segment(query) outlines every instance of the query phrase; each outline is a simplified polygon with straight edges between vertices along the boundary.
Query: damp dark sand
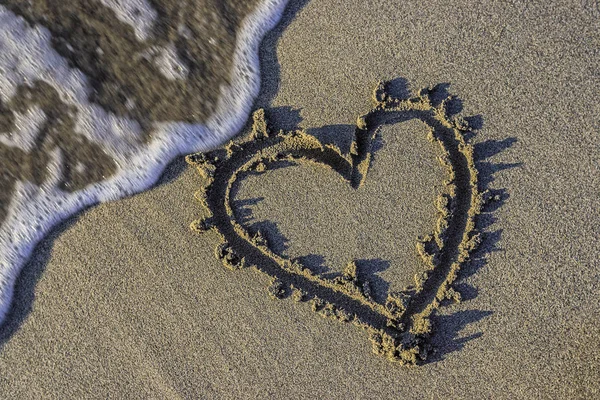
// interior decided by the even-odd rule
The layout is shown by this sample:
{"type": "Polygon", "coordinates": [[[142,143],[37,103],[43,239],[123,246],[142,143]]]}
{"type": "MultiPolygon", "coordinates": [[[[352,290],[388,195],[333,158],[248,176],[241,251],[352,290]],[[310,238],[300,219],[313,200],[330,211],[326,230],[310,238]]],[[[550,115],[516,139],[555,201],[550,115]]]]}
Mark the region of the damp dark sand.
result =
{"type": "MultiPolygon", "coordinates": [[[[230,82],[230,73],[238,30],[245,16],[253,9],[257,1],[217,1],[207,0],[186,2],[157,0],[135,2],[148,7],[153,17],[143,37],[136,33],[137,26],[119,19],[116,10],[99,1],[79,1],[36,0],[27,2],[4,0],[0,3],[33,26],[43,26],[52,34],[52,48],[75,68],[84,73],[89,83],[89,101],[118,117],[131,118],[142,126],[142,140],[148,140],[154,123],[178,121],[189,123],[202,123],[214,112],[221,86],[230,82]],[[165,56],[174,58],[171,66],[164,62],[165,56]],[[173,67],[174,71],[163,71],[168,67],[173,67]]],[[[64,171],[60,184],[62,190],[72,192],[105,179],[116,171],[114,161],[104,151],[102,144],[87,143],[86,135],[77,134],[75,127],[78,111],[75,106],[64,103],[54,87],[42,80],[24,83],[6,105],[0,97],[0,133],[10,134],[20,127],[15,126],[15,113],[25,114],[33,107],[40,107],[47,119],[40,128],[33,149],[26,151],[1,143],[0,182],[0,225],[4,220],[16,179],[40,185],[45,181],[52,152],[58,148],[64,155],[64,171]]],[[[141,25],[142,12],[138,10],[141,25]]]]}
{"type": "Polygon", "coordinates": [[[234,136],[242,127],[259,89],[258,50],[262,38],[279,20],[287,0],[265,0],[258,2],[169,2],[145,0],[100,0],[92,2],[0,2],[0,156],[0,312],[0,321],[4,320],[10,306],[15,280],[36,245],[57,225],[75,213],[98,203],[119,199],[145,190],[154,185],[169,162],[179,155],[209,149],[234,136]]]}
{"type": "MultiPolygon", "coordinates": [[[[330,125],[335,139],[346,135],[358,116],[368,111],[372,85],[380,79],[406,78],[413,89],[445,82],[462,101],[465,115],[481,114],[481,128],[475,140],[482,180],[501,196],[498,206],[483,215],[488,240],[484,259],[465,272],[460,281],[463,302],[445,307],[434,320],[436,354],[427,364],[414,368],[400,367],[374,355],[363,334],[350,325],[318,317],[308,306],[288,300],[271,300],[265,291],[268,279],[251,270],[229,271],[213,256],[218,237],[191,235],[189,225],[202,211],[192,196],[201,183],[198,173],[180,160],[153,191],[116,203],[102,205],[65,224],[41,245],[17,284],[16,309],[2,332],[4,344],[0,358],[0,391],[7,397],[91,396],[248,398],[593,398],[599,396],[600,352],[598,317],[600,242],[598,236],[600,174],[598,170],[599,106],[593,99],[598,91],[600,24],[591,5],[575,3],[446,5],[439,1],[424,9],[421,3],[376,2],[372,3],[315,0],[302,6],[295,19],[268,37],[263,47],[263,89],[256,106],[272,108],[273,119],[286,127],[298,125],[308,129],[330,125]]],[[[295,195],[289,179],[308,172],[277,169],[264,184],[247,185],[246,198],[265,197],[263,204],[251,205],[262,220],[278,222],[293,251],[321,255],[329,266],[354,255],[354,242],[324,235],[315,249],[297,243],[304,236],[300,222],[277,212],[267,194],[295,195]]],[[[406,230],[430,230],[433,213],[434,188],[417,185],[439,181],[419,166],[413,170],[395,161],[401,152],[386,155],[384,145],[376,168],[411,187],[411,195],[404,194],[406,186],[385,187],[408,210],[406,230]]],[[[331,197],[340,195],[333,176],[320,175],[313,181],[301,183],[306,191],[323,191],[323,197],[310,195],[309,212],[323,212],[333,226],[348,224],[348,215],[328,208],[331,197]]],[[[415,243],[395,224],[369,227],[365,234],[412,246],[393,254],[385,243],[372,252],[384,260],[407,259],[415,243]]],[[[399,145],[409,159],[426,161],[428,146],[399,145]]],[[[391,267],[378,274],[390,283],[391,267]]],[[[399,126],[409,134],[416,127],[399,126]]]]}

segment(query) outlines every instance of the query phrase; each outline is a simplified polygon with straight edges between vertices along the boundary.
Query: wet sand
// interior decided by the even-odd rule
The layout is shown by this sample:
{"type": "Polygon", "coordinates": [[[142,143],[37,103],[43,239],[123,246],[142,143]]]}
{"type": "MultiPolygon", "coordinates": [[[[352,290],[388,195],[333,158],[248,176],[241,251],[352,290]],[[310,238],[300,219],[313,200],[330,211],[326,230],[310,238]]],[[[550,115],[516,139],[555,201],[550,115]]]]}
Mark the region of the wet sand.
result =
{"type": "MultiPolygon", "coordinates": [[[[237,34],[244,17],[250,13],[257,2],[221,1],[178,2],[159,0],[129,2],[140,7],[129,14],[139,20],[135,23],[123,20],[118,3],[108,1],[74,1],[37,0],[30,2],[4,0],[0,4],[31,25],[46,28],[52,35],[51,48],[85,75],[88,85],[88,101],[117,117],[131,119],[140,125],[142,133],[132,132],[130,140],[149,141],[157,123],[176,121],[191,123],[204,122],[215,110],[221,87],[229,83],[237,34]]],[[[29,149],[0,142],[0,200],[0,225],[4,222],[15,188],[16,181],[29,181],[39,186],[48,180],[48,169],[57,148],[62,152],[62,171],[59,184],[60,189],[70,193],[106,179],[116,172],[116,163],[106,151],[114,143],[89,140],[90,132],[83,132],[76,122],[82,105],[65,102],[53,86],[41,79],[19,85],[16,94],[6,102],[0,96],[0,134],[8,134],[18,144],[25,142],[22,122],[17,121],[17,117],[37,108],[43,115],[39,130],[29,149]]],[[[12,67],[22,73],[27,70],[29,60],[25,59],[12,67]]],[[[33,60],[37,63],[52,62],[48,60],[33,60]]]]}
{"type": "MultiPolygon", "coordinates": [[[[93,208],[66,223],[41,244],[19,280],[12,314],[1,332],[0,391],[8,398],[105,396],[211,398],[594,398],[600,390],[599,265],[600,172],[598,167],[599,105],[593,100],[598,90],[600,23],[592,3],[497,4],[457,5],[381,2],[340,4],[330,0],[293,3],[282,23],[264,42],[261,55],[263,86],[255,106],[268,108],[271,119],[282,128],[326,129],[332,141],[342,143],[359,116],[369,110],[372,87],[380,79],[392,79],[413,89],[450,82],[449,91],[461,99],[464,115],[479,115],[480,130],[474,141],[481,181],[501,199],[481,218],[486,239],[476,261],[462,271],[458,285],[464,301],[443,307],[434,319],[433,343],[437,351],[425,365],[406,369],[374,355],[365,334],[353,326],[317,316],[308,305],[268,297],[268,278],[249,269],[228,271],[214,255],[217,235],[193,235],[188,225],[203,212],[193,195],[202,183],[199,174],[180,160],[174,163],[155,189],[135,197],[93,208]]],[[[434,213],[435,184],[440,178],[425,165],[436,165],[427,143],[391,141],[404,135],[419,138],[419,126],[403,124],[393,126],[373,163],[372,190],[349,203],[337,177],[302,167],[271,170],[263,180],[249,180],[240,191],[240,199],[264,199],[249,206],[256,221],[271,221],[288,240],[286,252],[296,255],[313,254],[332,270],[350,257],[379,257],[391,265],[376,272],[385,286],[402,285],[415,272],[414,235],[431,229],[434,213]],[[308,211],[314,216],[312,236],[299,216],[308,211]],[[286,207],[299,196],[306,196],[305,211],[286,207]],[[384,209],[393,204],[403,212],[391,221],[384,209]],[[364,229],[355,229],[351,218],[366,218],[364,229]],[[359,246],[376,238],[371,248],[359,246]]]]}

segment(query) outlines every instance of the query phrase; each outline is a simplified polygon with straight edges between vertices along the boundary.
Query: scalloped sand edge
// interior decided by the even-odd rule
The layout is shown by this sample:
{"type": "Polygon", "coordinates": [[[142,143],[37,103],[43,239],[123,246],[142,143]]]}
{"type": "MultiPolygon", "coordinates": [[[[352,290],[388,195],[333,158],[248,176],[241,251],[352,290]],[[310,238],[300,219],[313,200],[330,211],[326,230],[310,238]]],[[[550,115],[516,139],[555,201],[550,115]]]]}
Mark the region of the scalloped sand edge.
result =
{"type": "Polygon", "coordinates": [[[227,269],[235,270],[252,265],[256,270],[270,276],[269,295],[274,298],[283,298],[290,294],[295,301],[308,301],[314,311],[325,317],[355,324],[368,332],[374,352],[402,365],[417,365],[425,361],[431,349],[430,338],[433,332],[431,317],[445,299],[461,301],[460,293],[452,286],[460,270],[482,241],[476,227],[476,219],[483,207],[485,195],[480,192],[473,145],[464,137],[471,130],[464,118],[451,115],[446,108],[452,96],[434,106],[430,100],[431,88],[422,89],[417,96],[407,99],[399,99],[389,95],[387,82],[379,82],[373,94],[374,109],[357,118],[355,139],[348,154],[343,154],[337,146],[325,145],[304,130],[272,133],[262,109],[254,111],[252,133],[238,143],[230,142],[225,149],[190,155],[185,159],[206,179],[196,196],[205,210],[205,217],[191,223],[191,229],[197,232],[214,231],[220,238],[215,254],[227,269]],[[416,251],[425,266],[425,271],[415,277],[415,284],[398,292],[389,293],[384,305],[372,300],[369,282],[359,279],[354,261],[350,262],[342,275],[328,278],[315,273],[298,261],[282,257],[271,250],[261,231],[251,233],[239,223],[232,203],[236,186],[248,173],[261,174],[273,163],[290,160],[298,164],[316,162],[337,172],[357,190],[365,182],[371,159],[371,144],[378,127],[386,123],[418,118],[430,127],[426,139],[438,145],[441,152],[438,160],[447,172],[443,192],[436,197],[437,221],[432,233],[417,238],[416,251]]]}

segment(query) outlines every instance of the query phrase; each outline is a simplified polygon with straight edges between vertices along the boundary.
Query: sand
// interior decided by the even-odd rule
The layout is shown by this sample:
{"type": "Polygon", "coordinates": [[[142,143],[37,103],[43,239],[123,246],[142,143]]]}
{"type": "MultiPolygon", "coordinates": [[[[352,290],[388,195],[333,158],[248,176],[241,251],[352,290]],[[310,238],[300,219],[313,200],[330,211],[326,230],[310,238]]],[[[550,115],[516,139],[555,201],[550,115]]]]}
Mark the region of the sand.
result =
{"type": "MultiPolygon", "coordinates": [[[[3,164],[0,168],[2,199],[0,233],[0,320],[4,320],[10,308],[15,281],[34,248],[56,225],[76,213],[99,202],[111,201],[141,192],[153,186],[170,161],[189,152],[205,151],[236,135],[243,126],[259,91],[260,80],[258,53],[263,36],[278,23],[287,0],[263,0],[246,13],[249,3],[200,1],[189,3],[137,0],[126,4],[108,1],[94,4],[76,3],[68,7],[53,1],[36,2],[0,4],[0,48],[0,95],[2,99],[0,131],[3,164]],[[157,118],[136,107],[133,91],[153,107],[164,110],[164,101],[171,105],[186,97],[187,89],[203,101],[220,93],[210,118],[200,121],[192,111],[181,121],[176,113],[157,118]],[[122,115],[112,102],[118,98],[132,114],[122,115]],[[146,74],[148,68],[166,79],[157,81],[146,74]],[[102,104],[97,95],[107,92],[110,105],[102,104]],[[233,61],[227,66],[221,52],[234,51],[226,56],[233,61]],[[215,63],[222,79],[210,75],[215,63]],[[199,84],[194,77],[211,80],[209,85],[199,84]],[[206,51],[206,43],[217,48],[216,52],[206,51]],[[131,18],[139,19],[140,23],[131,25],[131,18]],[[189,48],[202,47],[197,54],[189,48]],[[220,40],[229,44],[218,47],[220,40]]],[[[193,107],[192,100],[188,98],[182,102],[193,107]]]]}
{"type": "Polygon", "coordinates": [[[15,0],[5,0],[1,3],[30,23],[40,23],[53,34],[54,48],[87,76],[93,89],[90,99],[119,116],[128,116],[139,120],[148,125],[152,122],[179,120],[189,122],[204,121],[214,110],[219,86],[229,81],[236,36],[241,21],[257,2],[219,1],[208,0],[182,3],[166,0],[157,0],[130,2],[74,1],[69,3],[55,0],[35,0],[26,4],[15,0]],[[118,3],[131,4],[131,10],[123,9],[118,3]],[[133,23],[135,14],[139,23],[133,23]]]}
{"type": "MultiPolygon", "coordinates": [[[[117,3],[73,2],[38,0],[26,4],[18,1],[6,0],[1,4],[32,25],[39,24],[52,33],[54,49],[73,66],[82,71],[89,81],[89,100],[119,117],[133,118],[142,125],[144,141],[152,135],[153,123],[165,121],[203,122],[214,112],[220,86],[229,82],[236,36],[241,20],[252,10],[253,1],[247,4],[202,2],[182,7],[173,2],[157,1],[153,4],[141,2],[131,10],[124,10],[122,18],[115,18],[121,9],[117,3]],[[122,19],[139,14],[139,23],[122,19]],[[198,36],[211,38],[206,40],[193,40],[198,36]]],[[[17,93],[7,105],[0,102],[0,132],[9,133],[15,128],[15,113],[24,114],[36,105],[47,116],[42,132],[27,153],[20,154],[17,147],[1,145],[3,181],[0,187],[3,193],[12,194],[15,179],[27,179],[39,185],[47,179],[45,169],[54,148],[59,147],[66,155],[66,172],[61,182],[61,189],[72,192],[90,184],[98,182],[114,173],[115,163],[98,143],[86,144],[88,138],[75,132],[75,120],[79,109],[61,101],[56,89],[41,80],[20,85],[17,93]],[[89,161],[82,174],[74,170],[78,164],[84,164],[89,161]],[[15,164],[24,164],[31,167],[12,170],[15,164]],[[79,141],[84,141],[84,146],[79,150],[79,141]]],[[[0,210],[0,224],[4,219],[8,201],[3,201],[0,210]]]]}
{"type": "MultiPolygon", "coordinates": [[[[445,305],[434,319],[433,343],[437,351],[424,365],[406,368],[374,355],[366,335],[352,325],[318,317],[307,304],[267,296],[268,278],[250,269],[229,271],[213,256],[218,236],[192,234],[189,222],[201,216],[202,208],[192,196],[202,183],[197,171],[176,160],[155,190],[89,210],[63,225],[41,244],[18,282],[15,310],[1,333],[0,390],[4,397],[267,398],[595,398],[600,390],[599,267],[600,168],[598,164],[599,106],[593,99],[598,91],[600,25],[593,2],[577,2],[446,4],[438,1],[424,8],[420,2],[343,2],[314,0],[292,4],[282,24],[265,39],[261,54],[263,85],[256,107],[265,107],[274,123],[287,130],[296,125],[311,130],[326,128],[332,141],[343,142],[358,116],[369,111],[371,90],[379,79],[396,79],[414,89],[446,82],[462,103],[464,115],[480,115],[475,147],[482,182],[501,197],[495,206],[487,208],[482,219],[486,240],[479,259],[460,276],[462,303],[445,305]]],[[[250,180],[240,191],[240,200],[265,198],[255,203],[245,202],[256,222],[271,221],[288,241],[286,251],[294,255],[315,255],[316,262],[335,270],[350,257],[378,258],[390,264],[377,273],[391,287],[404,284],[418,265],[413,236],[430,231],[435,214],[433,202],[439,177],[429,143],[418,141],[421,126],[402,123],[382,132],[384,143],[374,159],[371,191],[349,201],[336,176],[302,166],[269,171],[261,182],[250,180]],[[305,210],[284,207],[299,196],[306,196],[305,210]],[[393,206],[402,211],[392,218],[386,209],[393,206]],[[395,141],[406,134],[415,142],[395,141]],[[301,213],[314,215],[302,224],[301,213]]]]}

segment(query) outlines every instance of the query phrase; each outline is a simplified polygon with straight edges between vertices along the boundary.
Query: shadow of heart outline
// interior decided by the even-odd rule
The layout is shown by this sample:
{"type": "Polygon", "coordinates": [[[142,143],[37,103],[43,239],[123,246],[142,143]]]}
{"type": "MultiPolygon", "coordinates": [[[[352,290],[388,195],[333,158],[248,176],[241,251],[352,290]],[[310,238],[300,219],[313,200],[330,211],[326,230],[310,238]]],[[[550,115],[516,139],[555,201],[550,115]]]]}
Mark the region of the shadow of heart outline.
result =
{"type": "Polygon", "coordinates": [[[480,192],[473,146],[467,138],[472,131],[466,119],[454,116],[448,107],[454,97],[450,96],[433,105],[432,96],[436,88],[423,88],[417,96],[407,99],[396,98],[389,93],[389,83],[380,81],[373,94],[374,109],[357,119],[355,138],[349,153],[343,154],[337,146],[323,143],[302,129],[271,134],[263,109],[255,111],[252,134],[239,143],[229,142],[224,149],[189,155],[185,161],[195,166],[206,181],[196,195],[208,214],[190,225],[195,232],[215,231],[221,239],[214,253],[228,269],[238,269],[249,265],[271,277],[269,292],[273,297],[284,297],[289,287],[296,301],[311,300],[313,309],[324,316],[352,323],[368,331],[374,352],[402,365],[417,365],[425,361],[431,349],[429,341],[432,332],[430,318],[446,298],[460,301],[460,293],[452,287],[461,267],[481,243],[481,236],[476,230],[476,219],[489,197],[489,192],[480,192]],[[262,173],[275,163],[284,162],[300,163],[311,162],[330,167],[357,189],[364,183],[371,161],[373,139],[381,126],[406,121],[418,118],[429,126],[428,140],[439,145],[442,154],[437,158],[448,174],[443,191],[435,201],[439,216],[433,233],[418,238],[416,248],[427,270],[415,279],[415,286],[390,294],[384,304],[376,302],[370,294],[368,282],[359,281],[354,261],[348,265],[343,275],[330,278],[315,273],[296,260],[291,260],[272,251],[260,231],[251,233],[239,223],[232,203],[234,187],[249,173],[262,173]]]}

